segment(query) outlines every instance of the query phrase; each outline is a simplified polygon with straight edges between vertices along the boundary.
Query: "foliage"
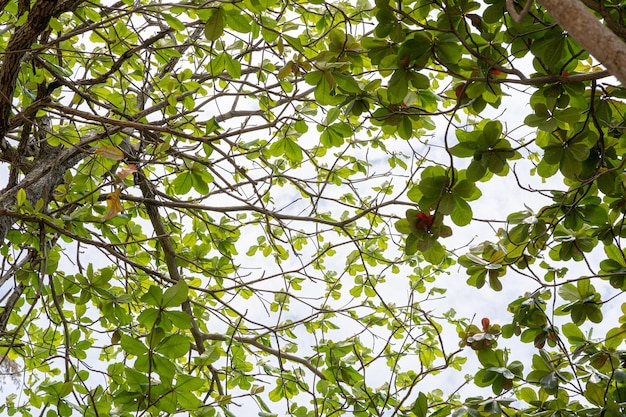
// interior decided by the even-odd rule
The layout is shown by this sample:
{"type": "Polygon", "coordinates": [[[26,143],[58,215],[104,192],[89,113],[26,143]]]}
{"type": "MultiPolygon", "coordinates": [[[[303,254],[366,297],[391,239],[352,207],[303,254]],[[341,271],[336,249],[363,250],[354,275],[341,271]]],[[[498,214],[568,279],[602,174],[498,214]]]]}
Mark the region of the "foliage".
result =
{"type": "MultiPolygon", "coordinates": [[[[0,150],[5,187],[0,193],[0,290],[0,362],[6,373],[22,372],[20,395],[9,394],[0,411],[9,415],[44,415],[341,416],[623,416],[626,412],[626,304],[620,298],[626,287],[625,216],[626,92],[536,2],[519,23],[510,18],[505,0],[397,1],[357,2],[248,0],[221,2],[93,1],[11,0],[1,3],[0,150]],[[484,303],[501,307],[499,318],[462,317],[441,299],[451,286],[479,290],[484,303]],[[528,193],[527,206],[508,214],[484,199],[496,182],[507,187],[499,193],[528,193]],[[483,243],[463,241],[463,226],[494,230],[483,243]]],[[[603,0],[594,12],[622,38],[625,2],[603,0]]]]}

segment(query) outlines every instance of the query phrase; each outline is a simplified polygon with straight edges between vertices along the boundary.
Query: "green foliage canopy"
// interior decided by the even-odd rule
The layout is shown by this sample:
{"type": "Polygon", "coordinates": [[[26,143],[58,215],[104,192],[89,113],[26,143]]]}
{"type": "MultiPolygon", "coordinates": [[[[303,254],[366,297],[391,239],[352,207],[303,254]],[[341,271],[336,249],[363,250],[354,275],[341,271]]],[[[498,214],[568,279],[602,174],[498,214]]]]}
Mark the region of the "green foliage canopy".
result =
{"type": "MultiPolygon", "coordinates": [[[[147,0],[106,3],[97,1],[7,0],[0,16],[0,159],[5,175],[0,198],[0,353],[2,370],[19,373],[21,395],[10,394],[0,410],[11,415],[44,415],[341,416],[622,416],[626,411],[626,304],[619,299],[626,287],[625,226],[626,91],[536,2],[518,23],[510,17],[505,0],[397,1],[353,2],[249,0],[171,3],[147,0]],[[461,316],[439,300],[449,282],[478,288],[486,299],[522,280],[526,289],[503,303],[502,322],[461,316]],[[498,176],[508,184],[506,192],[528,192],[536,204],[510,213],[477,213],[483,194],[498,176]],[[492,226],[491,241],[447,247],[466,225],[492,226]],[[433,389],[437,375],[471,373],[467,383],[433,389]],[[477,359],[477,368],[464,367],[467,356],[477,359]],[[512,111],[520,126],[504,122],[512,111]],[[602,324],[601,335],[587,330],[602,324]]],[[[585,2],[610,31],[625,39],[624,1],[585,2]]]]}

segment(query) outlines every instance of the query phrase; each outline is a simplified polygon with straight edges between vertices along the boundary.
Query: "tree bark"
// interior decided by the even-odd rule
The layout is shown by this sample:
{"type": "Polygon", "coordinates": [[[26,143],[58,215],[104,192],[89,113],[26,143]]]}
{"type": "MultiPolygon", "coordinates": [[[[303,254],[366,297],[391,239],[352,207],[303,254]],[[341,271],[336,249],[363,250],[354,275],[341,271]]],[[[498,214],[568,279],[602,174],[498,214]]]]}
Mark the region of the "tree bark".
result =
{"type": "Polygon", "coordinates": [[[34,5],[25,23],[17,29],[11,37],[4,52],[4,57],[0,71],[0,137],[4,136],[8,130],[13,97],[20,65],[24,56],[41,32],[47,28],[49,22],[55,11],[57,4],[57,0],[38,0],[34,5]]]}
{"type": "MultiPolygon", "coordinates": [[[[8,143],[4,137],[11,127],[10,120],[17,78],[22,61],[36,39],[48,26],[50,20],[54,15],[62,12],[69,7],[73,7],[79,3],[61,2],[57,0],[37,0],[32,7],[26,20],[12,35],[2,55],[2,62],[0,69],[0,159],[12,163],[18,163],[21,156],[18,151],[8,143]]],[[[50,201],[52,190],[62,182],[64,173],[83,159],[85,155],[77,150],[60,147],[42,146],[43,153],[34,160],[34,167],[16,186],[0,191],[0,214],[0,232],[0,246],[3,244],[8,232],[18,218],[11,211],[17,202],[16,197],[19,189],[24,189],[28,199],[33,205],[41,198],[45,198],[45,206],[50,201]]]]}
{"type": "Polygon", "coordinates": [[[50,200],[51,194],[58,185],[62,182],[65,171],[71,168],[81,161],[86,155],[78,150],[59,147],[47,147],[49,153],[38,158],[35,168],[24,177],[17,186],[4,190],[0,192],[0,213],[6,213],[5,215],[0,214],[0,247],[3,244],[8,232],[16,221],[18,217],[9,215],[8,214],[17,203],[17,193],[20,189],[24,189],[28,200],[34,205],[40,198],[44,198],[46,205],[50,200]]]}
{"type": "Polygon", "coordinates": [[[621,83],[626,85],[626,43],[621,39],[606,26],[601,23],[599,19],[590,12],[580,0],[537,0],[563,29],[586,50],[609,70],[621,83]]]}

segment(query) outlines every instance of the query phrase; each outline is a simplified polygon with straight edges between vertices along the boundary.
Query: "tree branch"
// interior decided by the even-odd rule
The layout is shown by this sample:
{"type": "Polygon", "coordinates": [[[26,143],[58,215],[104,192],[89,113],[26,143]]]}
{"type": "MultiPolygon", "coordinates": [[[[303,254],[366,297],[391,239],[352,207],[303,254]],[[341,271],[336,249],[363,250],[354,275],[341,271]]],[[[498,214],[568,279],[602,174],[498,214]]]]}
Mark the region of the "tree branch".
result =
{"type": "Polygon", "coordinates": [[[506,4],[508,13],[512,17],[515,22],[520,23],[528,13],[533,3],[533,0],[527,0],[525,5],[523,9],[520,13],[517,13],[514,4],[514,0],[506,0],[506,4]]]}
{"type": "Polygon", "coordinates": [[[50,20],[54,13],[57,4],[57,0],[38,0],[34,5],[25,23],[17,29],[9,41],[4,52],[4,57],[2,65],[0,69],[0,136],[0,140],[4,143],[4,135],[7,133],[9,125],[8,121],[11,111],[14,92],[21,62],[24,56],[32,44],[42,31],[46,29],[50,20]]]}
{"type": "Polygon", "coordinates": [[[590,9],[598,13],[602,18],[607,26],[617,35],[622,39],[626,40],[626,27],[619,22],[609,13],[607,9],[602,2],[594,0],[582,0],[585,5],[590,9]]]}
{"type": "MultiPolygon", "coordinates": [[[[43,155],[36,161],[35,168],[26,175],[19,185],[0,192],[0,210],[6,210],[12,207],[16,204],[17,200],[16,196],[19,189],[24,189],[26,193],[28,201],[34,205],[42,197],[46,197],[45,206],[48,202],[49,195],[63,180],[63,176],[66,170],[74,166],[84,158],[84,154],[74,149],[66,149],[59,147],[45,147],[48,153],[43,155]]],[[[7,234],[16,220],[13,216],[0,216],[0,245],[3,244],[7,234]]]]}
{"type": "Polygon", "coordinates": [[[626,84],[626,44],[614,33],[600,22],[584,5],[580,0],[537,0],[563,29],[585,49],[601,63],[624,84],[626,84]]]}
{"type": "Polygon", "coordinates": [[[320,378],[325,380],[326,378],[322,372],[320,371],[307,360],[303,358],[281,351],[265,345],[255,339],[250,337],[238,336],[233,335],[231,336],[215,333],[208,334],[204,333],[203,338],[207,340],[226,341],[232,339],[236,340],[238,342],[254,346],[265,352],[275,356],[281,360],[283,359],[288,360],[302,364],[304,366],[320,378]]]}

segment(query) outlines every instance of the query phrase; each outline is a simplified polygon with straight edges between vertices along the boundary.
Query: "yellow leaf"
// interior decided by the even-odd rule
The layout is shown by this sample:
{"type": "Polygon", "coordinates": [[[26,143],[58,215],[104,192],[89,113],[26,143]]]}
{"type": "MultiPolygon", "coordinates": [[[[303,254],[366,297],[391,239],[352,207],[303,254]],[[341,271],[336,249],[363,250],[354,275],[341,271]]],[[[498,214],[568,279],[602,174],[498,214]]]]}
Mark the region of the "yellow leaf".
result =
{"type": "Polygon", "coordinates": [[[121,188],[116,188],[115,190],[107,195],[106,200],[108,211],[103,217],[103,220],[108,220],[114,217],[123,211],[123,207],[121,202],[120,197],[121,188]]]}
{"type": "Polygon", "coordinates": [[[293,69],[294,65],[293,61],[289,61],[281,70],[279,70],[277,77],[280,81],[281,80],[285,78],[293,72],[293,69]]]}
{"type": "Polygon", "coordinates": [[[95,151],[95,154],[103,157],[117,161],[122,160],[124,156],[123,152],[118,148],[114,146],[106,145],[108,146],[103,146],[99,148],[95,151]]]}

